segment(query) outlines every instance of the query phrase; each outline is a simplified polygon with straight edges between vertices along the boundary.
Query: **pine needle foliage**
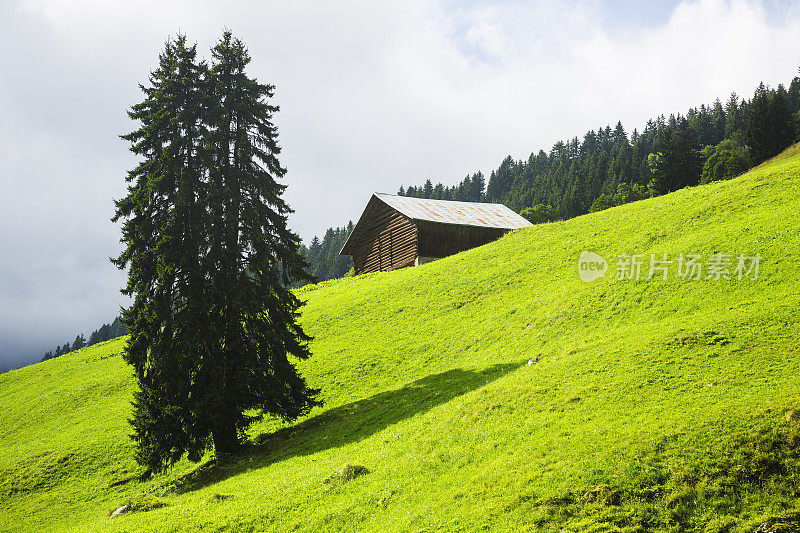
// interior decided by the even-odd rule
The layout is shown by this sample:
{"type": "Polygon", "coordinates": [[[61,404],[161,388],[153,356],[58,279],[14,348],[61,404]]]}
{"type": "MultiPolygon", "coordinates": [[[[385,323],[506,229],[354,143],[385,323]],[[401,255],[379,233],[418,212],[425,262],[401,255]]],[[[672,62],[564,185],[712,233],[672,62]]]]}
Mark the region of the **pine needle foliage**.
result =
{"type": "Polygon", "coordinates": [[[168,41],[147,86],[141,86],[145,98],[128,113],[141,127],[121,137],[131,143],[131,151],[143,159],[128,175],[128,195],[117,202],[114,221],[122,220],[123,253],[111,260],[120,268],[129,268],[128,282],[122,293],[135,297],[132,305],[122,313],[131,335],[123,357],[134,367],[138,384],[131,421],[138,462],[154,473],[185,456],[197,462],[212,443],[217,455],[235,452],[247,427],[268,413],[291,421],[319,403],[288,357],[309,358],[308,337],[297,322],[300,301],[287,289],[293,282],[308,278],[299,248],[299,237],[286,227],[291,209],[281,197],[286,186],[277,181],[287,172],[279,163],[278,133],[271,119],[278,108],[270,103],[275,86],[260,84],[244,72],[251,59],[244,44],[226,31],[213,49],[211,65],[197,59],[196,45],[189,46],[184,35],[168,41]]]}

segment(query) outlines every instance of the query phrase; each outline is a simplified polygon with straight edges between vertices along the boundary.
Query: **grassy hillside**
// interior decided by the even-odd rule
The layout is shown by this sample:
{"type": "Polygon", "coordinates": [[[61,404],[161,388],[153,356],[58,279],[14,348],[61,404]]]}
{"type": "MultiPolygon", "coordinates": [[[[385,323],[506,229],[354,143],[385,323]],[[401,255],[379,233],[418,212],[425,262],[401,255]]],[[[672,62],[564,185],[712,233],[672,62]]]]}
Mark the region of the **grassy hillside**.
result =
{"type": "Polygon", "coordinates": [[[182,462],[167,474],[139,483],[126,423],[132,389],[131,373],[121,360],[122,340],[115,340],[0,376],[0,531],[260,531],[264,530],[503,531],[749,531],[767,519],[792,521],[800,512],[800,357],[798,307],[800,300],[800,155],[797,148],[735,180],[707,185],[573,219],[516,232],[492,244],[420,267],[328,282],[299,290],[307,302],[302,319],[313,340],[314,357],[300,366],[312,385],[322,389],[326,405],[289,428],[270,421],[252,429],[252,444],[241,459],[220,465],[209,457],[200,466],[182,462]],[[650,254],[718,254],[762,255],[759,279],[721,280],[646,279],[650,254]],[[577,258],[584,249],[597,252],[611,263],[605,278],[587,284],[578,279],[577,258]],[[641,281],[614,279],[618,254],[645,254],[641,281]],[[108,519],[108,511],[128,502],[135,512],[108,519]]]}

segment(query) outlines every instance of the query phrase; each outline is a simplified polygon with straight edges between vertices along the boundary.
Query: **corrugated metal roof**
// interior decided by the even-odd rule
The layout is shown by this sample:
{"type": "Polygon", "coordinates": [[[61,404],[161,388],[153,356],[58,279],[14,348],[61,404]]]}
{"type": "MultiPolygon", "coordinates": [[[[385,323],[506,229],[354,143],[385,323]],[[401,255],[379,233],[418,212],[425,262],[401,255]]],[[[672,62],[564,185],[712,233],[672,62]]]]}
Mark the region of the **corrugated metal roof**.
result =
{"type": "MultiPolygon", "coordinates": [[[[375,198],[381,201],[410,219],[468,226],[504,229],[516,229],[531,226],[528,221],[504,205],[500,204],[423,199],[380,193],[374,193],[367,205],[375,198]]],[[[366,214],[365,210],[339,254],[350,255],[349,247],[351,243],[356,241],[364,230],[363,224],[366,214]]]]}
{"type": "Polygon", "coordinates": [[[516,229],[531,226],[530,222],[509,208],[502,204],[424,199],[380,193],[375,193],[376,197],[411,219],[451,224],[507,229],[516,229]]]}

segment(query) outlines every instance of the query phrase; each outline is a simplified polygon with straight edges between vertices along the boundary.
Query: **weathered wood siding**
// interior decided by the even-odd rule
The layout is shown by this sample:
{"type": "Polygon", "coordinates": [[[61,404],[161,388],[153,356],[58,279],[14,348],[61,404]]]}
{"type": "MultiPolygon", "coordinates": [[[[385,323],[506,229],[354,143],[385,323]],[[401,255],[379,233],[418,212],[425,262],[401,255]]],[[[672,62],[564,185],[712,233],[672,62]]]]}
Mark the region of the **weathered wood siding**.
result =
{"type": "Polygon", "coordinates": [[[414,219],[378,196],[373,194],[353,232],[341,252],[352,256],[356,274],[392,270],[415,264],[417,259],[427,260],[444,257],[494,241],[506,233],[508,229],[414,219]]]}
{"type": "Polygon", "coordinates": [[[417,227],[412,221],[374,196],[368,204],[364,214],[366,218],[362,221],[365,225],[363,236],[355,245],[352,252],[355,273],[359,274],[371,272],[392,270],[413,264],[417,254],[417,227]]]}
{"type": "Polygon", "coordinates": [[[418,252],[419,256],[436,257],[444,257],[491,242],[499,238],[509,230],[503,229],[465,226],[424,221],[417,221],[418,233],[418,252]]]}

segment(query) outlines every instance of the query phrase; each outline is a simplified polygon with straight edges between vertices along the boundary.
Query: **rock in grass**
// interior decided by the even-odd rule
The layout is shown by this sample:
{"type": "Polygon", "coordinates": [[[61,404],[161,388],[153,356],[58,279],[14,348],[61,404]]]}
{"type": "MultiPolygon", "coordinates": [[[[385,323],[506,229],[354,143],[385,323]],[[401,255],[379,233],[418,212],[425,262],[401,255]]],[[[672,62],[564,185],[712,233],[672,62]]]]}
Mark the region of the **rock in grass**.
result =
{"type": "Polygon", "coordinates": [[[126,513],[129,511],[130,507],[129,505],[123,505],[115,510],[111,513],[110,518],[112,518],[126,513]]]}
{"type": "Polygon", "coordinates": [[[356,464],[347,464],[340,469],[340,470],[333,473],[326,478],[324,482],[327,484],[342,484],[351,481],[356,478],[369,473],[369,470],[364,466],[356,464]]]}
{"type": "Polygon", "coordinates": [[[144,512],[167,506],[166,502],[150,494],[142,493],[133,497],[125,504],[113,511],[109,517],[113,517],[128,513],[140,512],[144,512]]]}
{"type": "Polygon", "coordinates": [[[231,495],[227,494],[221,494],[215,493],[206,500],[207,503],[214,503],[224,501],[232,497],[231,495]]]}
{"type": "Polygon", "coordinates": [[[760,524],[752,533],[800,533],[800,510],[795,509],[780,516],[773,517],[760,524]]]}
{"type": "Polygon", "coordinates": [[[794,525],[785,523],[780,521],[774,521],[770,520],[759,525],[754,531],[754,533],[798,533],[798,529],[794,525]]]}

